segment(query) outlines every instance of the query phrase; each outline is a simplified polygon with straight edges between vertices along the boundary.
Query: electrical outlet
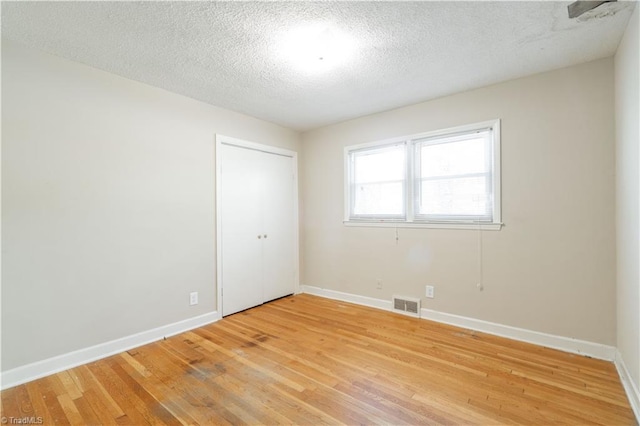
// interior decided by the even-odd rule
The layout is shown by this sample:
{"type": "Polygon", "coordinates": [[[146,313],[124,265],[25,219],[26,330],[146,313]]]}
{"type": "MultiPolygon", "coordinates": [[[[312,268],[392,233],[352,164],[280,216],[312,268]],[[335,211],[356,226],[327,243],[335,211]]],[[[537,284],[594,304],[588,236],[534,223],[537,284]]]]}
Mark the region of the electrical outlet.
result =
{"type": "Polygon", "coordinates": [[[190,295],[190,304],[191,306],[199,304],[198,303],[198,292],[191,292],[190,295]]]}
{"type": "Polygon", "coordinates": [[[426,297],[429,298],[434,298],[434,286],[427,285],[426,288],[426,297]]]}
{"type": "Polygon", "coordinates": [[[382,289],[382,280],[380,279],[377,280],[376,288],[378,289],[382,289]]]}

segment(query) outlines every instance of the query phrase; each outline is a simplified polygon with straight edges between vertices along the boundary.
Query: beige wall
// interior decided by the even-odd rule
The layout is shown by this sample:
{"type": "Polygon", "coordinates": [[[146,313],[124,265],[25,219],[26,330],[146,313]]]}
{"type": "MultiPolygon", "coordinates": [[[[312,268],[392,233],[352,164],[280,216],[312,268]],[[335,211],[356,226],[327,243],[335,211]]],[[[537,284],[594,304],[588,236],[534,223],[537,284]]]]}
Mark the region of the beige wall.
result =
{"type": "Polygon", "coordinates": [[[2,40],[2,370],[9,369],[216,310],[215,253],[215,187],[214,150],[216,133],[299,151],[299,134],[290,130],[49,55],[2,40]],[[188,303],[190,291],[199,291],[200,304],[191,308],[188,303]]]}
{"type": "Polygon", "coordinates": [[[635,384],[636,392],[640,387],[640,255],[639,247],[640,233],[639,197],[640,191],[640,88],[639,81],[640,45],[639,41],[640,9],[637,4],[615,58],[615,83],[616,87],[615,102],[616,124],[616,166],[617,178],[616,182],[617,208],[616,222],[617,226],[617,346],[635,384]]]}
{"type": "MultiPolygon", "coordinates": [[[[303,220],[302,283],[388,300],[393,293],[423,298],[423,307],[513,326],[612,345],[616,344],[614,208],[614,108],[613,59],[604,60],[520,79],[315,130],[303,135],[304,155],[300,157],[303,220]],[[478,291],[478,232],[464,230],[400,229],[397,245],[393,228],[348,228],[343,225],[343,146],[487,120],[502,118],[503,230],[483,232],[483,292],[478,291]],[[436,285],[436,299],[424,299],[425,284],[436,285]],[[383,279],[383,290],[376,290],[376,279],[383,279]]],[[[299,136],[293,131],[3,41],[2,61],[2,222],[3,231],[2,312],[2,371],[215,310],[215,230],[214,133],[300,150],[299,136]],[[200,292],[200,305],[188,307],[188,292],[200,292]]]]}
{"type": "Polygon", "coordinates": [[[610,58],[512,81],[326,127],[303,134],[302,193],[304,209],[303,230],[303,284],[388,300],[396,294],[423,298],[423,307],[440,311],[542,332],[611,345],[616,344],[615,315],[614,108],[613,60],[610,58]],[[500,231],[483,231],[483,292],[478,290],[478,232],[468,230],[400,229],[397,245],[394,229],[345,227],[342,223],[343,207],[343,148],[349,145],[494,119],[502,119],[502,191],[504,228],[500,231]],[[425,284],[435,285],[435,299],[424,299],[425,284]],[[376,279],[383,279],[383,290],[376,290],[376,279]]]}

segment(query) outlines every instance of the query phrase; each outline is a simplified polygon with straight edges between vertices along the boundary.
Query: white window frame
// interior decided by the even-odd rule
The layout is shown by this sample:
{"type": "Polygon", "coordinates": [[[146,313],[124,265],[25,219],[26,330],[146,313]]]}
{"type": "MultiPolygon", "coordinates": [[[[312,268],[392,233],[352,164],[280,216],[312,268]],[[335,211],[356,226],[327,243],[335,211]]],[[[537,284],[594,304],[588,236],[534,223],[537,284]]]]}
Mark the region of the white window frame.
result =
{"type": "Polygon", "coordinates": [[[436,228],[453,229],[469,229],[500,230],[503,224],[501,214],[501,141],[500,120],[496,119],[472,124],[423,133],[345,147],[344,152],[344,224],[348,226],[381,227],[436,228]],[[493,170],[491,183],[493,192],[493,215],[492,220],[471,220],[466,218],[458,220],[435,220],[416,215],[414,207],[417,195],[415,182],[419,177],[415,175],[417,161],[416,157],[419,144],[426,139],[451,136],[482,130],[492,129],[492,162],[493,170]],[[351,157],[351,153],[371,149],[380,148],[404,143],[406,152],[406,180],[404,186],[404,205],[405,214],[403,218],[365,215],[356,216],[352,214],[353,200],[351,157]]]}

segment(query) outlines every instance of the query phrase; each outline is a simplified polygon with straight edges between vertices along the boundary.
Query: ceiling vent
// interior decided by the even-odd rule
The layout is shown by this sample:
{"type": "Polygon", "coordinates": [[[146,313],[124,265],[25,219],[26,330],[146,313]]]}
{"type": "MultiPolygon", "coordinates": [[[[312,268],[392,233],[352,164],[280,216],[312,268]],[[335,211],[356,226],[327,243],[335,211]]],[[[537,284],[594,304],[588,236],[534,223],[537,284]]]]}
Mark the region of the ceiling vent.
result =
{"type": "Polygon", "coordinates": [[[568,5],[568,14],[570,19],[576,18],[587,12],[592,10],[600,6],[605,3],[610,3],[618,1],[616,0],[593,1],[585,0],[580,0],[575,2],[568,5]]]}
{"type": "Polygon", "coordinates": [[[393,301],[393,311],[412,316],[416,317],[420,317],[420,299],[413,298],[401,296],[393,296],[392,303],[393,301]]]}

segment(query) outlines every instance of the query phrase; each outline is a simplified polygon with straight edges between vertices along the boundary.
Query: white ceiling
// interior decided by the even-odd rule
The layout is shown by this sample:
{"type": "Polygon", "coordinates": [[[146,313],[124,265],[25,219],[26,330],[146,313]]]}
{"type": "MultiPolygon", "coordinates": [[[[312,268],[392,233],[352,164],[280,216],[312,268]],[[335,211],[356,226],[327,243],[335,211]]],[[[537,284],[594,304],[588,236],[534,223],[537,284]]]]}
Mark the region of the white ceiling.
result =
{"type": "Polygon", "coordinates": [[[27,45],[119,75],[298,130],[305,130],[507,80],[609,56],[615,52],[635,3],[626,2],[608,3],[576,20],[567,18],[567,2],[367,2],[2,2],[2,35],[27,45]],[[329,28],[333,34],[346,34],[353,48],[342,63],[333,68],[314,72],[299,69],[283,54],[282,41],[289,32],[304,26],[319,24],[329,28]]]}

